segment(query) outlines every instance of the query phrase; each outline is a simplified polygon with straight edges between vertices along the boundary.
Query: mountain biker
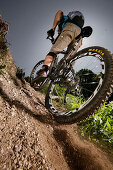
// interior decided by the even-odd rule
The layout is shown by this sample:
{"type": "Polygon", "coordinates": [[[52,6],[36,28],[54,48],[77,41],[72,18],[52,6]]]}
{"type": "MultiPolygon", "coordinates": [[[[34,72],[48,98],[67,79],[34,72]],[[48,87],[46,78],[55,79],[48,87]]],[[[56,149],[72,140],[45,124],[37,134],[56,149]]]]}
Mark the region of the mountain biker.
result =
{"type": "MultiPolygon", "coordinates": [[[[41,77],[46,78],[47,76],[47,72],[49,68],[53,61],[54,57],[56,57],[58,53],[59,53],[64,50],[63,49],[67,47],[68,52],[71,48],[72,50],[73,45],[76,41],[75,39],[81,32],[81,28],[83,27],[84,23],[84,17],[82,13],[78,11],[74,11],[70,12],[69,13],[66,17],[60,9],[56,14],[54,20],[52,28],[48,31],[47,32],[48,36],[54,37],[56,27],[58,26],[58,33],[59,35],[57,39],[50,50],[50,51],[47,55],[45,59],[44,63],[41,70],[37,73],[37,78],[41,77]]],[[[77,48],[79,48],[82,44],[81,40],[80,43],[77,48]]]]}

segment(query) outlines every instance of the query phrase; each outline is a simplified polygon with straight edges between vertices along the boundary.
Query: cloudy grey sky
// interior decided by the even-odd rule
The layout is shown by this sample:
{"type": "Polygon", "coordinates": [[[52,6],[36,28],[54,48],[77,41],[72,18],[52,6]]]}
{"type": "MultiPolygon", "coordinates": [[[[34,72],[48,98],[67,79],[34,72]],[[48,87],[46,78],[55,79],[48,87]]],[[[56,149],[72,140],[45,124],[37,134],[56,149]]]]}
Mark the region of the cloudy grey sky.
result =
{"type": "Polygon", "coordinates": [[[9,47],[13,56],[16,65],[25,70],[26,76],[29,75],[34,65],[40,60],[45,58],[45,56],[49,51],[51,44],[46,38],[47,34],[46,32],[51,29],[54,17],[56,12],[60,9],[67,15],[69,11],[76,10],[80,10],[84,14],[85,20],[85,26],[90,25],[93,29],[93,33],[91,37],[84,39],[82,48],[95,45],[102,46],[109,49],[113,54],[113,0],[56,0],[0,0],[0,12],[2,13],[2,17],[9,23],[10,28],[9,32],[7,36],[8,41],[11,45],[9,47]]]}

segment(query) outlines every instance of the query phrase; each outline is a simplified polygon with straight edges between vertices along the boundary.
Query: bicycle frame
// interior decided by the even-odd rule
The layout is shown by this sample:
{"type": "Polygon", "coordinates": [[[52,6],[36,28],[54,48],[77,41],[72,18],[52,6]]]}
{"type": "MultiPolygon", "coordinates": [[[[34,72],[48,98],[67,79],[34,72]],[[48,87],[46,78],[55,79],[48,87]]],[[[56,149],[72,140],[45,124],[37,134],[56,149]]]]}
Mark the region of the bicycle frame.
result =
{"type": "MultiPolygon", "coordinates": [[[[64,56],[59,62],[58,64],[58,56],[55,58],[54,59],[49,71],[48,78],[49,76],[50,80],[54,80],[55,79],[59,76],[59,72],[61,69],[61,62],[63,66],[63,68],[66,67],[67,63],[69,64],[70,56],[73,57],[71,56],[75,50],[76,51],[77,51],[76,48],[82,38],[82,36],[79,36],[76,40],[75,44],[74,44],[72,49],[68,52],[69,51],[64,51],[64,50],[59,53],[60,54],[64,54],[64,56]],[[56,66],[60,65],[59,66],[59,67],[56,66]],[[53,75],[54,73],[54,77],[53,75]]],[[[54,40],[53,37],[51,38],[48,37],[46,38],[50,40],[53,45],[58,37],[54,40]]],[[[71,71],[72,66],[70,65],[69,67],[71,71]]]]}

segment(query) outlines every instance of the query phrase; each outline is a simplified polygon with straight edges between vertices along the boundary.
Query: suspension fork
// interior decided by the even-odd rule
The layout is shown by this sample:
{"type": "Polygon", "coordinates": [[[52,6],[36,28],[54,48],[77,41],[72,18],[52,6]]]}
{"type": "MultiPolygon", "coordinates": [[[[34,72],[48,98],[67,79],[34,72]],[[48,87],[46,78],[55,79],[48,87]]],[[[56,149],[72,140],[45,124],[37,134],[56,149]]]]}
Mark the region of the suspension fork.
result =
{"type": "Polygon", "coordinates": [[[66,96],[69,92],[70,91],[69,88],[69,86],[65,92],[64,97],[63,104],[66,104],[66,96]]]}

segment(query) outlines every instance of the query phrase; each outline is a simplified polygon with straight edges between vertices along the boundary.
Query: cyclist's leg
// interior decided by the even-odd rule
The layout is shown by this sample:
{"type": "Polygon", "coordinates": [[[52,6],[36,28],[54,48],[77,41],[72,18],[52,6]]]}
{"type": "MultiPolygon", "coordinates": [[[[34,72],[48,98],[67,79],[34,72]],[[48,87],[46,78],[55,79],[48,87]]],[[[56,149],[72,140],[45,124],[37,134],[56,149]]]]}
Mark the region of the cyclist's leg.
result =
{"type": "Polygon", "coordinates": [[[63,31],[59,37],[56,42],[52,47],[50,50],[52,52],[56,53],[57,54],[61,52],[62,50],[63,52],[63,48],[64,49],[70,44],[73,39],[73,34],[75,33],[68,31],[63,31]]]}
{"type": "MultiPolygon", "coordinates": [[[[81,31],[82,30],[73,24],[68,23],[65,27],[63,31],[61,33],[54,45],[52,47],[50,51],[51,52],[57,55],[59,53],[65,49],[67,47],[72,48],[73,43],[75,43],[75,39],[80,33],[81,31]]],[[[45,65],[51,65],[52,62],[54,57],[55,56],[47,55],[44,62],[45,65]]]]}
{"type": "MultiPolygon", "coordinates": [[[[73,52],[74,53],[71,53],[70,57],[69,55],[69,59],[70,59],[75,55],[78,50],[82,45],[82,39],[81,39],[73,52]]],[[[76,39],[74,39],[69,45],[67,49],[68,52],[71,50],[76,42],[76,39]]]]}
{"type": "MultiPolygon", "coordinates": [[[[44,63],[43,67],[42,68],[42,72],[48,71],[46,70],[45,71],[45,66],[46,68],[47,70],[47,67],[49,68],[53,61],[54,57],[56,57],[58,53],[60,53],[64,49],[69,46],[69,43],[70,45],[72,41],[80,34],[81,30],[73,24],[67,24],[62,32],[55,43],[50,50],[50,51],[46,57],[44,63]]],[[[42,76],[42,73],[41,74],[42,76]]]]}
{"type": "Polygon", "coordinates": [[[50,66],[52,63],[55,56],[56,58],[57,54],[58,54],[65,48],[70,44],[73,38],[73,35],[71,35],[75,33],[68,31],[63,32],[65,31],[63,31],[60,35],[55,43],[50,50],[50,51],[47,55],[44,62],[44,65],[46,65],[50,66]]]}

